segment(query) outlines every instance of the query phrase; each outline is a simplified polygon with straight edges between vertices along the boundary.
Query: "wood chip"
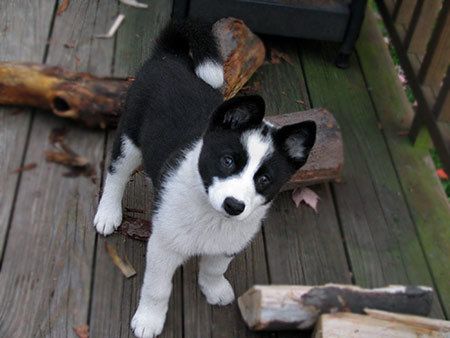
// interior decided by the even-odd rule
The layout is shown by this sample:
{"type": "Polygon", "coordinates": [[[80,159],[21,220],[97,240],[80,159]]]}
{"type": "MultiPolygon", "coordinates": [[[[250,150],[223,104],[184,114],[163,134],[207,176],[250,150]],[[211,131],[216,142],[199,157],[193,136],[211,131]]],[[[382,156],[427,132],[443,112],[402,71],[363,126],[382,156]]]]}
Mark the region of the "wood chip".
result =
{"type": "Polygon", "coordinates": [[[14,170],[12,173],[16,173],[15,174],[34,169],[38,166],[37,165],[36,163],[31,163],[27,164],[14,170]]]}
{"type": "Polygon", "coordinates": [[[125,18],[125,15],[121,14],[119,14],[116,18],[114,22],[109,30],[107,34],[102,34],[94,36],[97,38],[112,38],[115,34],[125,18]]]}
{"type": "Polygon", "coordinates": [[[129,278],[135,275],[136,273],[135,269],[132,266],[126,257],[125,256],[125,261],[120,258],[117,252],[117,251],[116,247],[110,244],[106,241],[105,242],[105,248],[107,252],[111,258],[113,262],[120,270],[126,278],[129,278]]]}
{"type": "Polygon", "coordinates": [[[61,15],[68,7],[70,3],[70,0],[62,0],[57,9],[56,15],[61,15]]]}
{"type": "Polygon", "coordinates": [[[89,338],[89,326],[85,324],[80,325],[72,328],[74,332],[78,338],[89,338]]]}
{"type": "Polygon", "coordinates": [[[120,2],[126,5],[131,6],[137,8],[148,8],[148,4],[137,2],[139,1],[133,0],[120,0],[120,2]]]}

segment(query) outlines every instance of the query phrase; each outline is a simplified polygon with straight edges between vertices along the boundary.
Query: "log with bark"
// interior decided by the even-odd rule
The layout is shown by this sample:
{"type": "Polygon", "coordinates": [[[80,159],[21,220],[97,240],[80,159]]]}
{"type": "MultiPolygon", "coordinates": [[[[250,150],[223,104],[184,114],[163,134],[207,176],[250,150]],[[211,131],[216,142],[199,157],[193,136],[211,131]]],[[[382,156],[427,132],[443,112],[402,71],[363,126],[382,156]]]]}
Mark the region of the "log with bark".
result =
{"type": "MultiPolygon", "coordinates": [[[[124,96],[133,78],[123,79],[97,77],[87,73],[76,73],[60,67],[37,64],[2,62],[0,66],[0,105],[12,105],[29,106],[51,111],[58,116],[68,118],[82,122],[88,127],[113,128],[117,125],[124,96]]],[[[213,29],[218,40],[221,52],[225,61],[224,66],[225,85],[223,89],[224,97],[229,98],[235,95],[263,63],[265,58],[265,47],[261,40],[240,20],[232,18],[224,18],[214,24],[213,29]]]]}
{"type": "Polygon", "coordinates": [[[387,311],[420,315],[428,315],[431,309],[432,299],[432,289],[424,286],[391,286],[373,289],[365,289],[351,285],[328,284],[323,286],[277,285],[266,286],[256,285],[243,294],[238,300],[238,305],[244,320],[251,330],[280,330],[307,329],[312,327],[322,313],[346,312],[363,313],[365,308],[377,309],[387,311]]]}
{"type": "Polygon", "coordinates": [[[414,338],[419,337],[450,338],[450,322],[442,320],[428,318],[417,316],[405,315],[382,311],[374,310],[366,310],[368,315],[355,314],[351,313],[344,313],[326,314],[321,316],[315,329],[313,336],[315,338],[346,338],[350,337],[355,338],[404,337],[405,338],[409,337],[414,338]]]}

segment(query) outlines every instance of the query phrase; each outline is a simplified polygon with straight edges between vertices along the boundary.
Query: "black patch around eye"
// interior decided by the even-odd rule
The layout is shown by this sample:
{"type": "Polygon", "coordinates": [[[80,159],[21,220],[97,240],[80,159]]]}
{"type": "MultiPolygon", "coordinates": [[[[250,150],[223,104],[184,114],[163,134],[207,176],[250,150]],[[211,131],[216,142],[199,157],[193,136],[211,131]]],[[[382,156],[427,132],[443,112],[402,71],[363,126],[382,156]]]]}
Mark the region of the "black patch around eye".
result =
{"type": "Polygon", "coordinates": [[[238,174],[246,165],[248,160],[248,156],[246,151],[240,141],[241,134],[236,132],[222,131],[208,132],[204,137],[202,150],[200,154],[198,165],[199,172],[203,182],[206,191],[208,191],[209,186],[212,184],[214,177],[221,178],[226,178],[238,174]],[[227,168],[223,165],[222,158],[225,156],[232,156],[234,162],[232,168],[227,168]]]}
{"type": "Polygon", "coordinates": [[[229,171],[233,171],[235,166],[235,162],[233,156],[231,155],[225,155],[221,157],[220,160],[222,167],[229,171]]]}
{"type": "Polygon", "coordinates": [[[261,195],[265,197],[267,203],[271,201],[278,193],[282,187],[290,178],[296,171],[294,166],[286,160],[285,156],[284,156],[276,150],[271,156],[264,161],[259,169],[255,175],[254,179],[256,191],[261,195]],[[259,177],[264,176],[262,175],[267,175],[270,179],[270,183],[264,187],[260,187],[257,181],[259,177]]]}

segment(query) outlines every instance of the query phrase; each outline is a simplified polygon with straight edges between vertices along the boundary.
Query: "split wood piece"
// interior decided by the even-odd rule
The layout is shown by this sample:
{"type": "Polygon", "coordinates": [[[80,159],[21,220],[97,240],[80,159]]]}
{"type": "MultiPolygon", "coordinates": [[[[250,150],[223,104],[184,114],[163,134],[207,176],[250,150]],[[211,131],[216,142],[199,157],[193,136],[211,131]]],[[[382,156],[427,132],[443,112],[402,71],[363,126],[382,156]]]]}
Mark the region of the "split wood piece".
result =
{"type": "Polygon", "coordinates": [[[426,315],[430,312],[432,300],[432,288],[420,286],[391,286],[373,289],[365,289],[351,285],[327,284],[323,286],[275,285],[268,286],[256,285],[243,294],[237,301],[244,320],[251,330],[286,330],[311,328],[322,313],[339,312],[347,312],[364,313],[364,308],[371,308],[394,312],[407,313],[419,315],[426,315]]]}
{"type": "MultiPolygon", "coordinates": [[[[122,102],[132,79],[102,78],[86,73],[77,73],[62,68],[37,64],[2,62],[0,66],[0,105],[12,105],[29,106],[46,110],[51,110],[55,115],[80,121],[89,127],[111,128],[117,126],[122,102]]],[[[214,26],[213,29],[218,38],[219,45],[225,61],[224,68],[225,85],[224,93],[225,99],[234,96],[264,62],[265,54],[265,49],[261,40],[249,30],[247,26],[240,20],[232,18],[220,19],[214,26]]]]}
{"type": "Polygon", "coordinates": [[[321,108],[304,111],[266,117],[266,120],[280,127],[297,123],[308,120],[312,120],[316,123],[317,129],[316,142],[312,149],[307,162],[291,179],[281,190],[288,190],[293,189],[301,185],[309,185],[314,183],[332,180],[339,180],[343,164],[344,155],[343,154],[343,144],[340,129],[333,115],[328,110],[321,108]]]}
{"type": "Polygon", "coordinates": [[[387,321],[402,323],[408,325],[416,326],[425,328],[430,330],[434,330],[444,332],[450,332],[450,321],[435,319],[419,316],[401,314],[378,310],[372,309],[364,309],[364,312],[371,317],[387,321]]]}
{"type": "Polygon", "coordinates": [[[413,338],[419,337],[450,338],[450,322],[441,320],[437,320],[418,316],[402,315],[381,311],[376,311],[383,315],[366,315],[347,313],[324,314],[319,319],[313,335],[314,338],[346,338],[350,337],[355,338],[375,338],[384,337],[388,338],[392,337],[413,338]]]}

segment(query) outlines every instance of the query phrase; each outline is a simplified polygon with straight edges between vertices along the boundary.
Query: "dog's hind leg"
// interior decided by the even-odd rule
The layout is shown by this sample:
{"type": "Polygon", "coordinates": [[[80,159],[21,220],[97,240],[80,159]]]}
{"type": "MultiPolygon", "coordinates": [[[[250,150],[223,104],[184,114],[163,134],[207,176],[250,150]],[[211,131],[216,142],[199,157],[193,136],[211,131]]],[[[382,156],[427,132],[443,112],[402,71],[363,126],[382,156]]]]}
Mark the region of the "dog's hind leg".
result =
{"type": "Polygon", "coordinates": [[[142,163],[142,156],[141,152],[137,147],[124,133],[116,137],[113,148],[111,163],[108,170],[104,186],[103,192],[94,221],[94,225],[98,233],[105,235],[109,235],[120,226],[122,219],[122,199],[125,188],[129,178],[134,170],[142,163]]]}

